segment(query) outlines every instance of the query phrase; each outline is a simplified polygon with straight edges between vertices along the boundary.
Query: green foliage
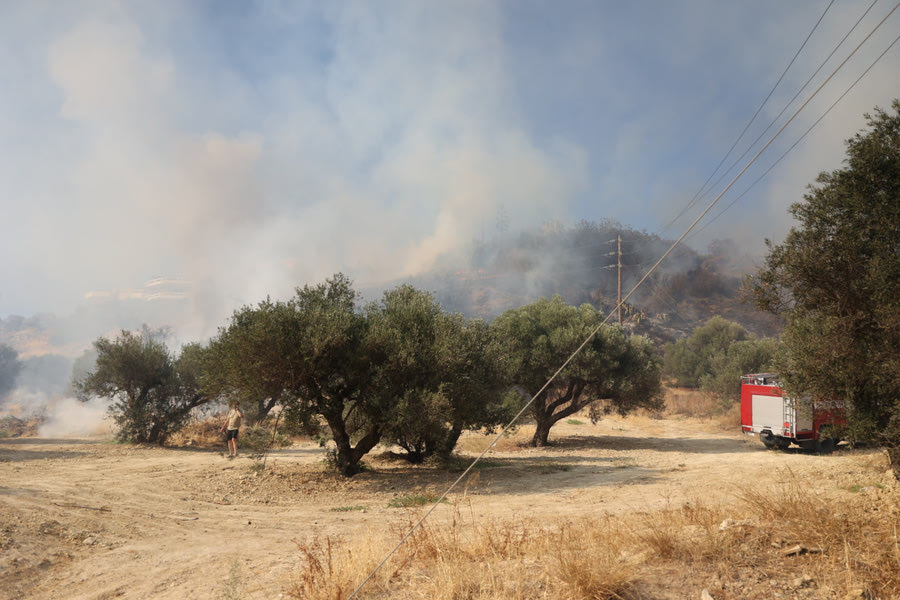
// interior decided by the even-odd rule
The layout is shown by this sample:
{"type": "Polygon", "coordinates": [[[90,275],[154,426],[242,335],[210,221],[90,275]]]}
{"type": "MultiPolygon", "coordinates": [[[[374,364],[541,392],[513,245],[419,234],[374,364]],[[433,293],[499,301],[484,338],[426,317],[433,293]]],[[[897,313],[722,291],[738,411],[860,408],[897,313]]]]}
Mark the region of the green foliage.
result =
{"type": "Polygon", "coordinates": [[[724,352],[712,357],[710,363],[710,373],[703,375],[700,380],[700,390],[717,398],[723,409],[740,400],[740,377],[745,374],[773,371],[774,362],[779,346],[778,340],[771,338],[752,338],[731,343],[724,352]]]}
{"type": "Polygon", "coordinates": [[[370,352],[366,344],[369,325],[364,316],[356,310],[357,295],[348,277],[340,273],[321,284],[300,289],[288,305],[293,312],[291,329],[293,346],[291,379],[286,383],[296,410],[321,416],[329,427],[335,446],[336,468],[347,477],[358,472],[360,459],[380,442],[383,417],[387,408],[385,396],[371,393],[375,378],[370,352]]]}
{"type": "Polygon", "coordinates": [[[660,365],[653,345],[648,339],[638,336],[628,338],[620,328],[600,325],[604,316],[588,304],[576,308],[566,304],[557,295],[550,300],[542,299],[535,303],[505,312],[493,324],[506,352],[504,356],[507,380],[516,384],[520,390],[537,393],[591,333],[596,331],[586,345],[560,373],[552,384],[535,398],[530,410],[537,423],[532,445],[546,446],[551,425],[588,406],[592,406],[592,419],[598,419],[604,412],[615,411],[623,415],[638,407],[657,408],[661,406],[660,365]]]}
{"type": "Polygon", "coordinates": [[[268,299],[254,307],[246,306],[234,312],[227,327],[220,329],[219,333],[210,346],[211,358],[214,362],[215,377],[210,380],[210,395],[233,397],[240,400],[247,407],[246,416],[248,424],[254,424],[264,419],[276,404],[289,405],[291,380],[296,364],[296,340],[299,334],[295,310],[289,303],[279,302],[274,303],[268,299]]]}
{"type": "Polygon", "coordinates": [[[204,368],[204,349],[195,344],[185,346],[177,358],[171,356],[163,341],[165,334],[163,330],[152,331],[145,327],[140,333],[124,331],[113,341],[102,337],[93,343],[97,353],[95,368],[73,384],[80,400],[85,401],[94,396],[111,399],[109,412],[118,427],[117,438],[128,442],[162,444],[189,419],[191,410],[207,402],[208,398],[200,392],[204,368]]]}
{"type": "Polygon", "coordinates": [[[259,423],[244,428],[241,432],[240,446],[245,449],[251,458],[256,459],[261,459],[265,457],[272,448],[281,448],[288,447],[293,443],[290,439],[282,433],[277,432],[274,427],[268,428],[259,423]]]}
{"type": "Polygon", "coordinates": [[[22,369],[22,364],[18,358],[18,353],[11,347],[5,344],[0,344],[0,401],[16,387],[16,381],[22,369]]]}
{"type": "Polygon", "coordinates": [[[334,507],[329,509],[330,512],[352,512],[356,511],[361,512],[367,512],[367,507],[360,505],[350,505],[346,506],[334,507]]]}
{"type": "Polygon", "coordinates": [[[783,339],[785,351],[779,360],[779,370],[789,391],[823,397],[836,397],[849,401],[851,434],[857,439],[878,441],[888,446],[896,474],[900,477],[900,286],[900,101],[894,100],[891,113],[877,108],[874,116],[867,115],[868,128],[846,142],[847,154],[843,168],[820,174],[815,185],[789,210],[798,223],[778,246],[768,241],[769,253],[764,268],[748,282],[748,290],[759,307],[787,316],[787,326],[783,339]]]}
{"type": "MultiPolygon", "coordinates": [[[[406,496],[394,498],[388,503],[388,507],[395,508],[403,508],[418,507],[436,503],[440,497],[430,493],[428,494],[414,494],[406,496]]],[[[442,502],[447,503],[446,498],[442,502]]]]}
{"type": "Polygon", "coordinates": [[[663,374],[678,387],[700,388],[702,377],[713,375],[713,363],[717,358],[725,355],[730,345],[735,342],[746,340],[750,337],[747,331],[740,325],[715,315],[703,325],[696,328],[689,337],[681,339],[674,343],[666,345],[664,349],[663,374]]]}
{"type": "Polygon", "coordinates": [[[433,455],[450,456],[463,429],[493,426],[509,415],[502,402],[505,388],[498,372],[499,356],[488,327],[482,322],[444,313],[431,294],[404,285],[386,293],[380,303],[370,305],[366,313],[370,325],[368,343],[374,365],[373,393],[383,396],[382,405],[390,407],[384,414],[383,434],[405,450],[410,461],[421,462],[433,455]]]}

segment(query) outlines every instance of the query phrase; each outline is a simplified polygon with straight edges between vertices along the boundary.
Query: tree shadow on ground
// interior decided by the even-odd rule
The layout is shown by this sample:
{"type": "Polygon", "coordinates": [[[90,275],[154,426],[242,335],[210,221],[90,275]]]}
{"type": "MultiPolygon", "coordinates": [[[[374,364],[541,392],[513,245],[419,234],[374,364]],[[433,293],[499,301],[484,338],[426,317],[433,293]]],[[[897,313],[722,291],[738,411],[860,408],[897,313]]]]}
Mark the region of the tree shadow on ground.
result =
{"type": "MultiPolygon", "coordinates": [[[[552,493],[567,489],[652,483],[659,480],[664,470],[638,465],[632,461],[611,457],[577,456],[532,456],[489,458],[475,467],[452,493],[457,494],[477,488],[479,494],[504,493],[552,493]],[[541,481],[523,486],[523,481],[537,479],[541,481]]],[[[440,495],[463,474],[466,468],[450,469],[408,464],[399,459],[386,460],[382,457],[368,462],[369,469],[343,482],[345,489],[368,494],[384,493],[398,495],[413,494],[425,491],[440,495]]]]}
{"type": "Polygon", "coordinates": [[[50,459],[73,459],[85,456],[88,453],[75,451],[51,451],[29,450],[12,450],[0,448],[0,463],[7,462],[21,462],[50,459]]]}
{"type": "Polygon", "coordinates": [[[679,452],[703,454],[719,454],[752,452],[757,450],[753,446],[745,444],[740,440],[723,438],[700,439],[694,438],[664,438],[613,436],[609,435],[597,436],[586,436],[579,435],[559,437],[555,439],[551,438],[551,445],[543,449],[551,453],[555,450],[570,452],[577,449],[634,450],[653,450],[661,452],[679,452]]]}
{"type": "Polygon", "coordinates": [[[14,438],[0,438],[0,446],[7,445],[13,446],[34,445],[38,446],[45,445],[89,445],[93,444],[104,443],[105,440],[82,438],[52,438],[30,437],[16,437],[14,438]]]}

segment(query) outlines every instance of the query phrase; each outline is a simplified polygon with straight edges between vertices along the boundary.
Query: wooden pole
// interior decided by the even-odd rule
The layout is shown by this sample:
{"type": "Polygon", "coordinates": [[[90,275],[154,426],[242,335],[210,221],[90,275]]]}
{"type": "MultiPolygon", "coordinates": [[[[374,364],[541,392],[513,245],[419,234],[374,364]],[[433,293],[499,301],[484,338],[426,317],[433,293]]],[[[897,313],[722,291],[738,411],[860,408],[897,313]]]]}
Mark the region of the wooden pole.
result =
{"type": "Polygon", "coordinates": [[[621,240],[620,234],[617,238],[617,271],[618,275],[617,298],[617,305],[618,321],[621,327],[622,321],[622,263],[621,240]]]}

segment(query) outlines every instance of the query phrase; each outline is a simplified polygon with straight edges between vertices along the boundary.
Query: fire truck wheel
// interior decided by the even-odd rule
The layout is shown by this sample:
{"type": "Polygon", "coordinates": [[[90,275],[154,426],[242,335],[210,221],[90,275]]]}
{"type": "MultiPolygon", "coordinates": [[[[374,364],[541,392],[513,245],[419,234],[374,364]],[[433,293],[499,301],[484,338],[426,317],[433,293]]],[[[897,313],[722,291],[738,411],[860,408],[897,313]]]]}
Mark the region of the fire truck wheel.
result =
{"type": "Polygon", "coordinates": [[[760,432],[760,439],[764,445],[766,449],[771,450],[775,450],[779,448],[778,440],[771,433],[767,431],[760,432]]]}

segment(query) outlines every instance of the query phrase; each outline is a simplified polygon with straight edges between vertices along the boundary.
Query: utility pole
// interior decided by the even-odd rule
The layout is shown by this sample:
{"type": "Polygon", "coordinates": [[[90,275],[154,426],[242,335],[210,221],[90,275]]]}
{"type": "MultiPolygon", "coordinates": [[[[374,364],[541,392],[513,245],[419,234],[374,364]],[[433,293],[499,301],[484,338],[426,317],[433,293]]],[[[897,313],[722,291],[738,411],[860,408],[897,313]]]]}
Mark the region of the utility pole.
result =
{"type": "Polygon", "coordinates": [[[622,324],[622,261],[621,240],[621,236],[617,235],[617,277],[618,281],[617,290],[617,306],[618,320],[620,327],[622,324]]]}

